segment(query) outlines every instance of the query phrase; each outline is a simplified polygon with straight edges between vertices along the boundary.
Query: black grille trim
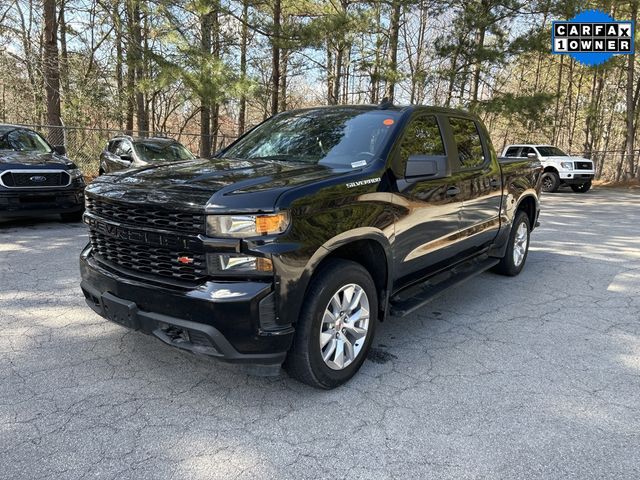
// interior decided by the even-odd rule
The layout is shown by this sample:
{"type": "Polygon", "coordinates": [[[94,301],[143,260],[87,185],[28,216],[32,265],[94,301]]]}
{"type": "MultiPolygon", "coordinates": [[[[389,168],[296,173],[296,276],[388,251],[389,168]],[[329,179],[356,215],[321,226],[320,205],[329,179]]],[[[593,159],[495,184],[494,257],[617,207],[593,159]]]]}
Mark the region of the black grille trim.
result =
{"type": "Polygon", "coordinates": [[[185,212],[176,212],[144,205],[120,203],[114,203],[91,197],[86,195],[86,207],[88,211],[103,219],[113,221],[127,225],[193,234],[197,235],[205,233],[205,218],[204,214],[185,212]]]}
{"type": "Polygon", "coordinates": [[[98,261],[102,260],[127,270],[157,277],[192,283],[202,282],[206,277],[206,258],[204,253],[197,253],[180,251],[168,248],[139,244],[109,236],[91,229],[89,234],[94,256],[98,261]],[[179,262],[178,258],[183,256],[193,259],[193,263],[183,264],[179,262]]]}
{"type": "Polygon", "coordinates": [[[582,162],[579,161],[575,162],[575,169],[578,170],[591,170],[593,167],[591,162],[582,162]]]}
{"type": "Polygon", "coordinates": [[[31,171],[26,170],[18,172],[9,170],[0,175],[0,179],[3,185],[8,188],[37,188],[60,187],[65,187],[69,185],[71,179],[68,173],[62,170],[58,171],[41,171],[37,170],[31,171]]]}

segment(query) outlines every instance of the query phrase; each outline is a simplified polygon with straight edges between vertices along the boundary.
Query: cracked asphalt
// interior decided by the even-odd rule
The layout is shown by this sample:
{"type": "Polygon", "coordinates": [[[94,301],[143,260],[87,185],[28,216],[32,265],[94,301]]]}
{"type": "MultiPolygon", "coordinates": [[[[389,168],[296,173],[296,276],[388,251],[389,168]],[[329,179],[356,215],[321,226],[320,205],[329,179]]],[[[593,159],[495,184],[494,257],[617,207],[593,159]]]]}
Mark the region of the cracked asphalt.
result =
{"type": "Polygon", "coordinates": [[[0,475],[1,479],[141,479],[392,478],[529,478],[640,478],[640,191],[594,190],[586,194],[561,193],[543,196],[542,226],[534,232],[526,270],[514,279],[486,273],[441,297],[406,319],[391,319],[379,327],[374,350],[357,376],[347,385],[329,392],[312,389],[287,378],[255,378],[210,360],[171,349],[159,341],[108,323],[86,307],[79,288],[78,255],[87,238],[84,225],[45,221],[0,222],[0,475]]]}

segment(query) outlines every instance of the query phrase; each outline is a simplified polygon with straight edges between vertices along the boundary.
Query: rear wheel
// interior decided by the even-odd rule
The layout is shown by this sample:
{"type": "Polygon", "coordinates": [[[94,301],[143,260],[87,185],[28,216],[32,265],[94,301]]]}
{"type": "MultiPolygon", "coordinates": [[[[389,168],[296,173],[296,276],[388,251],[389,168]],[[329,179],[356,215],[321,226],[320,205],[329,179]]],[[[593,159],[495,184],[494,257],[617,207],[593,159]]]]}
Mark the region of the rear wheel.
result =
{"type": "Polygon", "coordinates": [[[552,193],[557,191],[560,185],[560,179],[558,174],[554,172],[550,171],[551,172],[545,172],[542,176],[542,190],[545,192],[552,193]]]}
{"type": "Polygon", "coordinates": [[[585,193],[590,190],[590,189],[592,185],[591,181],[588,182],[583,184],[575,185],[571,185],[571,188],[574,192],[579,193],[585,193]]]}
{"type": "Polygon", "coordinates": [[[523,268],[528,254],[530,234],[530,222],[527,214],[523,211],[518,211],[510,233],[506,254],[494,268],[493,270],[497,273],[509,276],[514,276],[519,274],[523,268]]]}
{"type": "Polygon", "coordinates": [[[328,261],[312,280],[301,315],[296,326],[296,332],[293,344],[284,366],[293,378],[312,386],[327,389],[334,388],[344,383],[354,376],[366,358],[374,335],[377,320],[378,302],[375,285],[368,271],[358,263],[338,259],[328,261]]]}

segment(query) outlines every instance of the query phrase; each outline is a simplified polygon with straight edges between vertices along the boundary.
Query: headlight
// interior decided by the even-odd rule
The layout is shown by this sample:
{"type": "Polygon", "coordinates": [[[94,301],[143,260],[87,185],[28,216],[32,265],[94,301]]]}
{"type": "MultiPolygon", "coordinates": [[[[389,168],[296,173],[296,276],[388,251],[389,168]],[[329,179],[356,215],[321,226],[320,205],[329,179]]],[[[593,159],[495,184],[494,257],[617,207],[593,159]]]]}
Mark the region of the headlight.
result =
{"type": "Polygon", "coordinates": [[[207,269],[208,273],[213,275],[220,274],[266,273],[273,272],[273,266],[271,260],[267,258],[250,256],[238,254],[215,254],[209,253],[207,256],[207,269]]]}
{"type": "Polygon", "coordinates": [[[561,162],[561,166],[563,169],[572,170],[573,168],[573,163],[571,162],[561,162]]]}
{"type": "Polygon", "coordinates": [[[225,237],[240,238],[282,233],[286,230],[289,224],[289,215],[285,212],[280,212],[276,214],[236,215],[207,215],[206,232],[208,236],[217,237],[225,237]]]}
{"type": "Polygon", "coordinates": [[[83,174],[81,170],[76,168],[77,169],[73,169],[67,170],[67,172],[70,176],[72,181],[83,176],[83,174]]]}

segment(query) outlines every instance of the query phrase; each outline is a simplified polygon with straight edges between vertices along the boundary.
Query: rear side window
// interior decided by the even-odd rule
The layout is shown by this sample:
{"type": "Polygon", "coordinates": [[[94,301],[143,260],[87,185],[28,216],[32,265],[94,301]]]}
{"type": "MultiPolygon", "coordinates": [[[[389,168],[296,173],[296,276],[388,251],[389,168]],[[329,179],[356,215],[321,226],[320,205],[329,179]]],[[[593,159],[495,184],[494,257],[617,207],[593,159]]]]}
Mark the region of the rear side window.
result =
{"type": "Polygon", "coordinates": [[[531,147],[523,147],[523,148],[520,155],[522,157],[526,157],[530,154],[532,153],[535,154],[535,152],[533,148],[531,147]]]}
{"type": "Polygon", "coordinates": [[[120,142],[119,140],[111,140],[113,141],[109,142],[108,147],[107,149],[109,153],[115,154],[120,142]]]}
{"type": "Polygon", "coordinates": [[[458,158],[462,169],[474,168],[479,167],[484,164],[484,154],[481,139],[475,122],[469,119],[454,117],[450,117],[449,121],[458,152],[458,158]]]}
{"type": "Polygon", "coordinates": [[[421,116],[413,119],[406,129],[401,145],[400,150],[401,160],[403,164],[407,161],[408,157],[415,154],[436,156],[441,155],[445,155],[445,152],[440,129],[435,116],[429,115],[427,116],[421,116]]]}
{"type": "Polygon", "coordinates": [[[505,155],[505,157],[518,157],[518,153],[519,147],[509,147],[506,152],[505,155]]]}

